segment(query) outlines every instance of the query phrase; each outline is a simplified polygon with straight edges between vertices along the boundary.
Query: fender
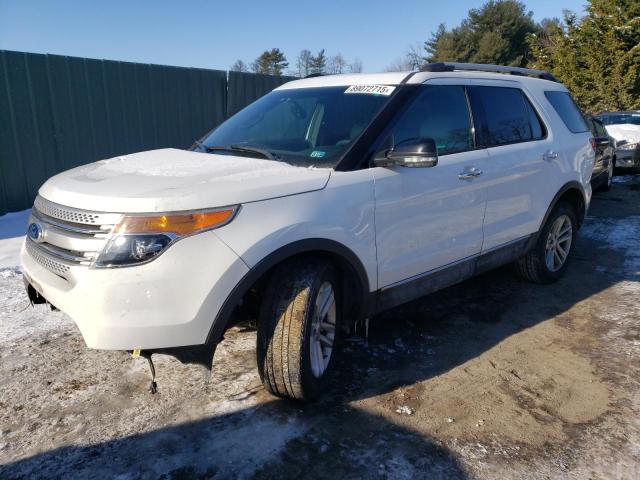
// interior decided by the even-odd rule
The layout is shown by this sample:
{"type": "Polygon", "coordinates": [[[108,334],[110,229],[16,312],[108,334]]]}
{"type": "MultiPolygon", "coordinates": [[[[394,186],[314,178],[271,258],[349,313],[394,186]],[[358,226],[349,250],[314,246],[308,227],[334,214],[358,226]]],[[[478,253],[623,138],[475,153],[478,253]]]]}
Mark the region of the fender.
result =
{"type": "Polygon", "coordinates": [[[311,238],[293,242],[279,248],[265,257],[248,272],[234,288],[224,302],[213,322],[207,338],[206,345],[216,345],[220,342],[225,331],[234,309],[253,284],[268,271],[279,263],[296,255],[308,252],[323,252],[339,256],[352,268],[359,280],[358,286],[361,299],[360,313],[365,314],[373,311],[372,295],[369,294],[369,285],[368,276],[362,263],[356,254],[346,246],[333,240],[321,238],[311,238]]]}
{"type": "Polygon", "coordinates": [[[554,197],[544,216],[539,228],[537,232],[531,237],[527,246],[527,251],[529,251],[537,242],[539,236],[550,214],[562,196],[569,190],[577,190],[580,192],[585,209],[582,218],[578,218],[578,228],[580,228],[586,216],[587,206],[586,197],[583,185],[577,181],[573,180],[564,184],[554,197]]]}

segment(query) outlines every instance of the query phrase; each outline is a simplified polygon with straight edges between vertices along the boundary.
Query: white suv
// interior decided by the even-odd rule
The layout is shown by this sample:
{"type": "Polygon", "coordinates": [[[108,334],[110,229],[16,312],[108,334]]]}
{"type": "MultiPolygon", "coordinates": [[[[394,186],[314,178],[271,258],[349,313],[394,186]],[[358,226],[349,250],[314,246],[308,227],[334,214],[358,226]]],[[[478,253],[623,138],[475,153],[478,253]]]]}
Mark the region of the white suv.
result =
{"type": "Polygon", "coordinates": [[[187,151],[167,149],[137,153],[82,166],[53,177],[42,186],[36,199],[21,258],[30,300],[60,308],[76,322],[89,348],[133,350],[148,358],[155,352],[171,353],[182,360],[211,365],[214,350],[227,328],[245,319],[258,320],[257,363],[265,387],[275,395],[309,401],[319,393],[335,362],[340,332],[353,322],[511,261],[524,277],[540,283],[555,281],[564,273],[571,248],[590,202],[594,151],[589,130],[566,88],[545,72],[496,66],[432,63],[419,72],[321,76],[293,81],[276,89],[227,120],[187,151]]]}

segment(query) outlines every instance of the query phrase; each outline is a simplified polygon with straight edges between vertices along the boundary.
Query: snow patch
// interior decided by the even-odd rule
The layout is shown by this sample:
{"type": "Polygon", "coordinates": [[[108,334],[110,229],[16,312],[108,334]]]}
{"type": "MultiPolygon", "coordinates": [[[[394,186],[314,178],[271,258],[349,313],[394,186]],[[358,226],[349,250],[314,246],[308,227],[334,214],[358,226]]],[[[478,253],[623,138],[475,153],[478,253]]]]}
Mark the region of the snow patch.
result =
{"type": "Polygon", "coordinates": [[[31,306],[27,296],[19,268],[1,268],[0,273],[0,345],[10,345],[21,339],[41,334],[54,330],[62,331],[73,326],[72,321],[60,311],[52,312],[47,305],[31,306]]]}
{"type": "Polygon", "coordinates": [[[133,175],[149,177],[196,177],[206,180],[241,182],[266,176],[278,176],[298,171],[303,167],[296,167],[283,162],[245,157],[188,152],[172,149],[166,149],[133,154],[100,161],[79,170],[90,180],[99,181],[124,175],[133,175]]]}
{"type": "Polygon", "coordinates": [[[617,176],[613,176],[612,183],[617,184],[629,184],[633,182],[633,181],[636,177],[632,175],[621,175],[617,176]]]}
{"type": "Polygon", "coordinates": [[[0,269],[11,267],[17,267],[19,264],[19,255],[23,240],[26,231],[30,210],[25,210],[20,212],[6,214],[0,217],[0,269]]]}
{"type": "Polygon", "coordinates": [[[610,218],[598,218],[588,217],[579,233],[593,240],[603,243],[614,249],[625,251],[624,273],[634,279],[637,279],[640,274],[640,249],[638,249],[638,239],[640,239],[640,216],[632,216],[618,219],[610,218]]]}

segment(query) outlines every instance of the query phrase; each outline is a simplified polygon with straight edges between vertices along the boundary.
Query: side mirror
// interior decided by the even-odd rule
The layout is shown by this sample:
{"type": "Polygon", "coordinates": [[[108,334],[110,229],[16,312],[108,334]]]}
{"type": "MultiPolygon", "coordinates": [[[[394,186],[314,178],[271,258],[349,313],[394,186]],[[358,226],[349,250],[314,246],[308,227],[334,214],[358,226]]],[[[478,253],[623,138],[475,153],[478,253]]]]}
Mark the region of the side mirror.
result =
{"type": "Polygon", "coordinates": [[[597,147],[607,147],[610,145],[610,141],[608,137],[599,137],[595,138],[595,143],[597,147]]]}
{"type": "Polygon", "coordinates": [[[376,166],[385,167],[396,165],[405,167],[422,168],[437,166],[438,158],[436,145],[434,139],[411,139],[400,143],[391,149],[386,151],[380,152],[375,156],[373,161],[376,166]]]}

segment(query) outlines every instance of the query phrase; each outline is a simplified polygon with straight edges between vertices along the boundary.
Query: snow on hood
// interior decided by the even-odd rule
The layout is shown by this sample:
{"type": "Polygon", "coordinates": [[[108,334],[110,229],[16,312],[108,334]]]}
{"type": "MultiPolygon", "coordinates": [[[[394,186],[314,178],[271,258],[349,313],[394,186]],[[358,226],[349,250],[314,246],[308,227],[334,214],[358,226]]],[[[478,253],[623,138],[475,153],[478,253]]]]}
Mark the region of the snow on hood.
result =
{"type": "Polygon", "coordinates": [[[605,128],[608,134],[618,142],[625,141],[625,143],[635,143],[640,142],[640,125],[630,124],[616,124],[614,125],[605,125],[605,128]]]}
{"type": "Polygon", "coordinates": [[[49,200],[60,204],[88,210],[118,212],[154,212],[199,209],[250,202],[322,189],[328,181],[331,170],[297,167],[282,162],[236,156],[208,154],[174,149],[162,149],[131,154],[89,164],[64,172],[48,180],[40,189],[40,195],[49,200]]]}

